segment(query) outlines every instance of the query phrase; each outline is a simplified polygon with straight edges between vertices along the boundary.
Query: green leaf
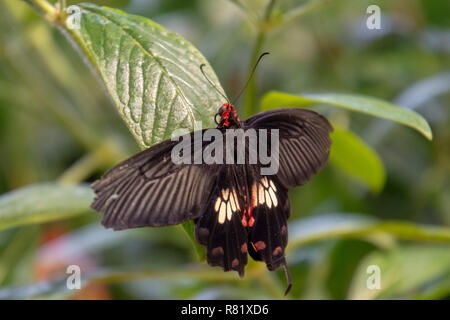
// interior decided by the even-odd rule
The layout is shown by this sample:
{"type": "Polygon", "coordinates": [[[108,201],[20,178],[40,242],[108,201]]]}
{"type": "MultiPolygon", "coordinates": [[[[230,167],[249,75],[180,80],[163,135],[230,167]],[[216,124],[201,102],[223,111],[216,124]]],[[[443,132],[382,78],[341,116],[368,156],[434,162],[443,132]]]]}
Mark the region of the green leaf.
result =
{"type": "Polygon", "coordinates": [[[326,287],[331,299],[345,299],[347,295],[350,284],[355,272],[363,258],[368,255],[371,251],[376,250],[376,246],[370,242],[357,239],[342,239],[335,244],[332,249],[329,256],[329,271],[326,278],[326,287]]]}
{"type": "Polygon", "coordinates": [[[181,225],[183,228],[186,234],[189,238],[191,241],[196,253],[199,260],[205,260],[206,258],[206,254],[205,249],[202,245],[198,244],[196,240],[195,241],[194,230],[194,224],[192,220],[188,220],[190,221],[183,222],[181,225]]]}
{"type": "Polygon", "coordinates": [[[93,191],[86,185],[80,185],[76,186],[68,185],[62,185],[54,183],[44,183],[24,187],[7,193],[0,196],[0,230],[7,228],[29,224],[41,223],[69,218],[89,211],[89,207],[93,199],[93,191]]]}
{"type": "Polygon", "coordinates": [[[307,94],[297,95],[273,91],[266,94],[261,101],[261,109],[266,110],[282,107],[304,107],[316,104],[328,104],[350,110],[363,113],[397,122],[415,129],[421,133],[430,140],[432,139],[432,132],[426,120],[419,114],[411,110],[403,108],[379,99],[358,95],[329,93],[307,94]]]}
{"type": "MultiPolygon", "coordinates": [[[[220,95],[205,78],[200,70],[200,65],[206,64],[205,73],[219,90],[223,91],[217,77],[208,62],[194,46],[177,34],[148,19],[138,16],[130,15],[118,10],[86,3],[81,5],[80,29],[70,29],[65,25],[66,30],[89,60],[104,82],[107,90],[111,96],[119,113],[142,149],[146,148],[171,137],[174,130],[184,128],[190,130],[196,128],[196,121],[200,121],[204,128],[215,127],[214,118],[218,108],[224,101],[220,95]]],[[[199,257],[203,256],[204,248],[196,244],[193,233],[193,222],[189,221],[181,224],[191,239],[199,257]]]]}
{"type": "Polygon", "coordinates": [[[357,214],[335,213],[337,214],[329,214],[317,215],[297,220],[289,225],[289,249],[304,245],[309,243],[326,239],[333,239],[354,234],[361,230],[368,228],[374,224],[375,219],[369,216],[357,214]]]}
{"type": "Polygon", "coordinates": [[[362,141],[359,137],[352,133],[352,132],[335,128],[331,135],[332,141],[333,141],[330,152],[330,163],[336,166],[351,176],[364,183],[366,183],[373,192],[378,192],[383,188],[386,178],[385,171],[381,160],[376,152],[369,146],[362,141]]]}
{"type": "Polygon", "coordinates": [[[290,238],[290,243],[288,248],[292,249],[308,243],[324,240],[340,238],[365,238],[373,236],[388,235],[403,239],[422,241],[433,241],[450,243],[450,228],[415,224],[409,222],[397,221],[383,222],[369,216],[357,214],[341,213],[312,216],[312,217],[301,219],[291,224],[289,232],[290,238]]]}
{"type": "Polygon", "coordinates": [[[81,27],[77,29],[66,29],[99,73],[121,116],[141,147],[146,148],[171,137],[173,131],[180,128],[193,129],[195,121],[202,121],[204,127],[216,127],[213,120],[219,106],[223,103],[223,99],[211,86],[202,74],[199,68],[201,64],[206,64],[205,71],[216,87],[222,90],[219,81],[207,61],[195,47],[182,37],[150,20],[139,16],[130,15],[118,10],[85,3],[79,5],[81,9],[81,27]]]}
{"type": "Polygon", "coordinates": [[[448,286],[450,278],[450,252],[448,245],[424,244],[418,244],[401,247],[385,252],[376,252],[370,255],[360,264],[351,284],[348,299],[402,299],[421,298],[424,292],[428,291],[428,294],[437,299],[446,297],[450,292],[450,286],[448,286]],[[370,276],[374,276],[373,271],[368,272],[368,266],[378,266],[380,269],[380,289],[369,289],[366,284],[370,276]],[[432,292],[437,292],[439,296],[432,292]]]}

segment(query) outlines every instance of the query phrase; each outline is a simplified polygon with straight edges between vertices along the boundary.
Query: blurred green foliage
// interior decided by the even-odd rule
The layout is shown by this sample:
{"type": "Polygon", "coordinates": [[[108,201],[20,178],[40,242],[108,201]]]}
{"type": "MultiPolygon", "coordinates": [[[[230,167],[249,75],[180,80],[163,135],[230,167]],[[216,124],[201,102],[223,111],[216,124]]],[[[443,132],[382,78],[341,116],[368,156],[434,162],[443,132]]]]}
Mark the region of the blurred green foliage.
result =
{"type": "MultiPolygon", "coordinates": [[[[289,299],[421,298],[450,298],[450,102],[449,5],[445,0],[414,0],[378,1],[326,0],[230,1],[120,0],[92,2],[119,8],[129,13],[144,16],[185,37],[207,57],[229,96],[234,97],[243,84],[256,53],[261,50],[272,52],[262,64],[245,100],[237,106],[242,115],[258,111],[260,98],[271,89],[291,93],[318,92],[338,92],[376,97],[416,111],[426,118],[433,131],[433,141],[429,141],[413,129],[383,120],[326,106],[315,106],[338,127],[353,132],[355,141],[362,140],[382,162],[387,174],[374,189],[366,179],[355,179],[351,170],[372,161],[356,158],[356,150],[348,170],[339,170],[339,165],[327,167],[308,184],[291,191],[290,245],[287,258],[295,283],[289,299]],[[365,27],[366,9],[369,4],[378,4],[382,11],[382,30],[372,31],[365,27]],[[367,266],[374,264],[381,267],[381,290],[366,289],[367,266]]],[[[99,215],[64,200],[78,187],[63,187],[59,185],[93,181],[114,164],[138,151],[138,147],[115,108],[103,84],[64,35],[23,2],[15,0],[0,1],[0,188],[0,222],[24,226],[0,230],[0,298],[282,298],[284,282],[282,272],[269,273],[261,263],[250,262],[244,279],[198,262],[191,243],[180,228],[174,227],[114,232],[101,228],[99,215]],[[65,270],[68,264],[79,264],[82,269],[84,289],[75,294],[65,288],[65,270]],[[29,218],[45,209],[61,218],[50,222],[29,218]],[[46,182],[58,182],[28,187],[9,194],[13,189],[46,182]],[[25,208],[22,216],[14,215],[14,208],[25,208]]],[[[87,186],[78,186],[83,189],[79,201],[89,201],[87,186]]]]}

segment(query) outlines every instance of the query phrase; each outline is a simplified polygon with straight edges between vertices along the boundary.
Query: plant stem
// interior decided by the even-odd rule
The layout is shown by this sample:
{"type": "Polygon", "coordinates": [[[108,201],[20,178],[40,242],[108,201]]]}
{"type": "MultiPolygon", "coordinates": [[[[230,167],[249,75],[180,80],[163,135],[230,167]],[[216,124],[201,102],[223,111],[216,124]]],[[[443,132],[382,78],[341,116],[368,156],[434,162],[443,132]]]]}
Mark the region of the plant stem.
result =
{"type": "Polygon", "coordinates": [[[433,241],[435,242],[450,243],[450,227],[442,227],[423,225],[418,225],[411,223],[399,221],[390,221],[388,222],[374,222],[369,224],[356,227],[344,227],[315,233],[307,236],[291,239],[289,244],[288,251],[294,250],[306,244],[327,239],[344,238],[368,238],[366,237],[382,234],[386,234],[401,239],[417,241],[433,241]]]}
{"type": "MultiPolygon", "coordinates": [[[[271,31],[277,27],[286,25],[288,23],[298,18],[323,5],[332,0],[313,0],[291,11],[284,15],[282,23],[277,25],[271,23],[271,15],[275,4],[275,0],[271,0],[266,8],[265,14],[258,25],[259,31],[253,48],[250,62],[248,75],[250,76],[252,69],[258,58],[269,31],[271,31]]],[[[248,84],[245,102],[245,117],[247,118],[258,112],[259,112],[259,106],[256,102],[256,89],[255,87],[256,71],[253,77],[248,84]]]]}
{"type": "Polygon", "coordinates": [[[97,133],[92,130],[84,123],[79,115],[74,111],[70,102],[55,88],[52,80],[46,81],[42,81],[42,75],[39,70],[38,66],[42,64],[39,51],[36,47],[32,48],[38,51],[30,54],[29,50],[25,50],[28,46],[9,45],[9,43],[14,43],[14,38],[26,32],[21,27],[19,23],[6,5],[0,2],[0,9],[2,12],[0,27],[9,26],[13,31],[8,33],[8,37],[5,37],[5,46],[6,50],[4,56],[11,70],[16,74],[27,89],[29,95],[42,107],[46,109],[47,113],[51,115],[56,122],[67,130],[74,138],[79,143],[84,147],[90,150],[95,150],[100,142],[97,133]]]}
{"type": "Polygon", "coordinates": [[[112,139],[108,139],[93,150],[86,154],[76,162],[60,176],[58,180],[60,183],[67,184],[76,184],[86,179],[94,172],[103,166],[112,165],[115,163],[124,159],[126,155],[121,149],[120,145],[112,139]]]}
{"type": "Polygon", "coordinates": [[[311,0],[311,1],[305,4],[300,6],[297,8],[290,11],[286,14],[284,15],[282,23],[283,26],[292,21],[299,18],[313,10],[325,4],[332,0],[311,0]]]}
{"type": "Polygon", "coordinates": [[[23,0],[40,12],[44,14],[47,20],[51,22],[55,21],[56,17],[57,17],[58,13],[55,7],[45,0],[23,0]]]}
{"type": "MultiPolygon", "coordinates": [[[[257,60],[261,51],[263,45],[265,41],[268,30],[267,25],[269,23],[271,15],[275,2],[275,0],[271,0],[266,8],[264,16],[261,22],[258,27],[259,29],[255,44],[252,51],[251,58],[249,66],[248,76],[250,76],[252,71],[253,67],[257,60]]],[[[255,81],[256,75],[256,71],[252,79],[251,78],[248,84],[245,102],[245,117],[247,118],[259,111],[257,104],[255,103],[256,97],[255,81]]]]}

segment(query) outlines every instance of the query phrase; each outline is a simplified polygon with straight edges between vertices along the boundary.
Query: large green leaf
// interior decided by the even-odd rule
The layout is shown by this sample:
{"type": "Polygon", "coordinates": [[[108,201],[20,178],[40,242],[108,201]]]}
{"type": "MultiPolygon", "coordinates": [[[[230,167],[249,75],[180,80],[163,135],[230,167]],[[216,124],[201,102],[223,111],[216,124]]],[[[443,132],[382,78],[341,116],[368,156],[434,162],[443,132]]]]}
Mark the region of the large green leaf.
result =
{"type": "Polygon", "coordinates": [[[89,186],[85,185],[74,186],[70,185],[62,185],[54,183],[44,183],[25,187],[12,191],[0,196],[0,230],[11,227],[35,223],[42,223],[72,217],[89,211],[89,207],[93,197],[93,192],[89,186]]]}
{"type": "MultiPolygon", "coordinates": [[[[189,42],[177,34],[148,19],[138,16],[130,15],[118,10],[85,3],[80,5],[81,11],[80,28],[70,29],[66,24],[62,24],[69,35],[78,45],[100,75],[120,114],[138,143],[143,149],[170,138],[175,130],[183,128],[191,130],[195,128],[196,121],[200,121],[203,127],[215,127],[214,116],[218,108],[224,101],[218,92],[212,88],[201,72],[200,65],[206,64],[205,73],[218,89],[223,91],[215,73],[203,55],[189,42]]],[[[199,256],[203,256],[204,248],[196,244],[193,234],[193,222],[189,221],[182,224],[192,241],[199,256]]]]}
{"type": "Polygon", "coordinates": [[[193,129],[195,121],[202,121],[204,127],[214,127],[213,117],[219,106],[223,103],[223,99],[210,85],[200,71],[200,64],[206,64],[206,73],[218,88],[221,88],[219,81],[207,61],[195,47],[182,37],[150,20],[139,16],[130,15],[118,10],[85,3],[79,5],[81,10],[80,28],[70,29],[64,25],[69,34],[76,42],[100,75],[120,114],[141,147],[145,148],[171,137],[173,130],[182,128],[193,129]]]}
{"type": "Polygon", "coordinates": [[[262,109],[265,110],[282,107],[304,107],[316,104],[328,104],[354,111],[363,113],[397,122],[413,128],[417,130],[430,140],[432,139],[432,132],[426,120],[419,114],[411,110],[403,108],[379,99],[358,95],[330,93],[308,94],[297,95],[273,91],[266,94],[263,98],[261,104],[262,109]]]}
{"type": "Polygon", "coordinates": [[[333,141],[330,153],[330,163],[335,165],[346,173],[369,186],[372,191],[377,192],[381,190],[384,185],[386,177],[384,168],[381,160],[376,152],[374,151],[357,136],[351,132],[335,128],[331,135],[332,141],[333,141]]]}

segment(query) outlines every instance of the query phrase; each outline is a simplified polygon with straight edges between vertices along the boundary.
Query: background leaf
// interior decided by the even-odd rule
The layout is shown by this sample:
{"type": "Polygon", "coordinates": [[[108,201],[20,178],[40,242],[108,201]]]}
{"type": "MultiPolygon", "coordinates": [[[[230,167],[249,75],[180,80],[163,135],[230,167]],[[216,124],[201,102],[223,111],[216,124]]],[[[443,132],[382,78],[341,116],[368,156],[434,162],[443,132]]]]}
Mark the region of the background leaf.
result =
{"type": "Polygon", "coordinates": [[[297,95],[273,91],[266,94],[261,101],[262,110],[267,110],[286,106],[295,107],[304,107],[316,104],[328,104],[350,110],[363,113],[397,122],[406,125],[415,129],[424,135],[427,139],[432,140],[432,134],[431,129],[425,119],[417,113],[411,110],[403,108],[382,100],[371,97],[362,96],[362,95],[329,93],[307,94],[297,95]]]}
{"type": "Polygon", "coordinates": [[[55,183],[43,183],[25,187],[6,193],[0,197],[0,229],[8,228],[21,225],[29,224],[42,223],[72,217],[89,211],[89,207],[93,198],[93,192],[88,185],[70,186],[72,185],[62,185],[55,183]]]}
{"type": "Polygon", "coordinates": [[[391,235],[403,239],[414,240],[437,241],[450,243],[450,228],[445,227],[421,225],[400,221],[396,221],[384,222],[367,215],[344,213],[336,213],[334,214],[325,214],[301,219],[291,224],[289,231],[290,239],[289,246],[289,250],[302,245],[313,242],[326,239],[343,238],[363,238],[383,234],[391,235]]]}
{"type": "Polygon", "coordinates": [[[326,282],[326,286],[332,299],[344,299],[347,297],[350,284],[354,276],[354,274],[359,264],[364,257],[373,250],[377,250],[377,247],[371,242],[358,239],[341,239],[343,240],[338,240],[332,249],[329,258],[329,270],[326,282]]]}
{"type": "Polygon", "coordinates": [[[408,296],[413,297],[422,298],[423,292],[432,291],[436,292],[436,287],[442,286],[438,291],[440,296],[430,297],[433,298],[443,298],[450,293],[450,252],[448,245],[426,244],[417,244],[413,245],[406,245],[387,252],[376,252],[368,256],[360,265],[355,275],[351,285],[348,298],[353,299],[401,299],[408,296]],[[366,287],[366,281],[368,277],[367,268],[371,265],[377,265],[380,269],[381,288],[379,290],[373,289],[371,290],[366,287]]]}
{"type": "Polygon", "coordinates": [[[385,171],[381,160],[376,152],[374,151],[357,136],[349,131],[336,128],[331,135],[332,141],[333,141],[330,152],[330,163],[336,166],[352,177],[368,185],[369,188],[374,192],[378,192],[383,188],[386,178],[385,171]]]}

